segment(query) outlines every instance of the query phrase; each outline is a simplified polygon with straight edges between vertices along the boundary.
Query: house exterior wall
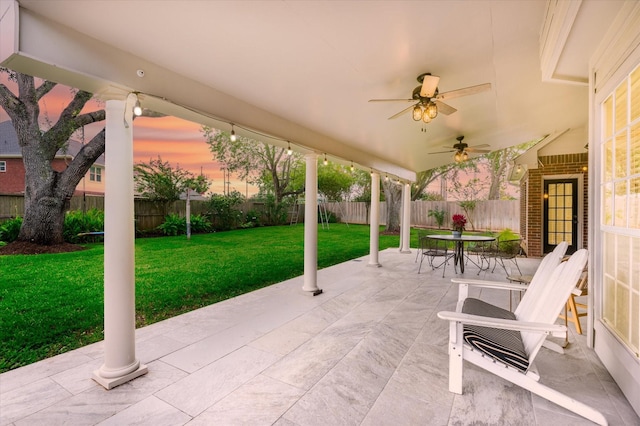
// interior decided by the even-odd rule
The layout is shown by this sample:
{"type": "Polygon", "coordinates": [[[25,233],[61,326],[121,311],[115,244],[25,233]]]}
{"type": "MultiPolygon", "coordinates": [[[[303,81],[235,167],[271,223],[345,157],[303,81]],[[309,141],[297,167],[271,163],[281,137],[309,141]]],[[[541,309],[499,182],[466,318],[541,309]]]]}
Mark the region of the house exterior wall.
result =
{"type": "Polygon", "coordinates": [[[521,198],[521,235],[525,235],[528,244],[529,256],[539,257],[543,255],[543,195],[545,177],[564,175],[583,175],[583,202],[581,224],[581,247],[588,248],[588,152],[578,154],[567,154],[544,156],[539,157],[541,165],[536,169],[529,169],[520,189],[525,189],[521,198]]]}
{"type": "Polygon", "coordinates": [[[24,193],[24,176],[25,172],[23,162],[21,158],[0,158],[0,161],[6,161],[6,172],[0,172],[0,193],[9,194],[20,193],[24,193]]]}
{"type": "MultiPolygon", "coordinates": [[[[22,158],[0,158],[0,161],[6,161],[6,172],[0,172],[0,194],[23,194],[25,190],[25,170],[22,158]]],[[[90,181],[89,171],[84,178],[84,182],[80,181],[73,195],[78,195],[83,193],[94,195],[104,195],[104,184],[106,176],[105,168],[101,166],[101,182],[90,181]]],[[[51,164],[53,169],[57,171],[64,171],[68,163],[68,159],[62,158],[55,158],[51,164]]]]}

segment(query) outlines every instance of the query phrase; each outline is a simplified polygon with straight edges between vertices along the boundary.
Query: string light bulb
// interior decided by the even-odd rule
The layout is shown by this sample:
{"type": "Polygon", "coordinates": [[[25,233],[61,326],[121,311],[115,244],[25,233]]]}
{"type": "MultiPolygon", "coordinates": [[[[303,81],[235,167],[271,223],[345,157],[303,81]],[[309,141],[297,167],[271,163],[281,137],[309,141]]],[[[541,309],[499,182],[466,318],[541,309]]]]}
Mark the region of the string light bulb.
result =
{"type": "Polygon", "coordinates": [[[293,151],[292,151],[290,143],[287,140],[288,146],[287,151],[287,155],[290,155],[288,156],[292,155],[293,151]]]}
{"type": "Polygon", "coordinates": [[[353,172],[354,172],[355,168],[354,167],[353,162],[351,162],[350,171],[353,172]]]}
{"type": "Polygon", "coordinates": [[[324,160],[323,163],[325,166],[328,165],[328,160],[325,152],[324,156],[324,160]]]}
{"type": "Polygon", "coordinates": [[[237,137],[234,130],[234,125],[235,124],[231,123],[231,130],[230,139],[233,143],[234,142],[237,140],[237,137]]]}
{"type": "Polygon", "coordinates": [[[141,116],[142,114],[142,108],[139,100],[136,93],[136,102],[133,109],[133,112],[135,116],[141,116]]]}

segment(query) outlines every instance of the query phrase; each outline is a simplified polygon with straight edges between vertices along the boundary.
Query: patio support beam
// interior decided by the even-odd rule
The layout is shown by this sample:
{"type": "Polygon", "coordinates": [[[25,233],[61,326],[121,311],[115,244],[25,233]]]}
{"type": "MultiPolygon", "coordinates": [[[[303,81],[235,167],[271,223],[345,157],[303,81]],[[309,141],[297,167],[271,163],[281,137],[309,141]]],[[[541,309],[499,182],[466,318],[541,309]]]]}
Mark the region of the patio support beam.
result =
{"type": "Polygon", "coordinates": [[[318,194],[317,187],[317,161],[318,155],[314,153],[305,154],[306,167],[305,186],[305,206],[304,229],[304,275],[303,290],[311,293],[315,296],[323,292],[317,287],[317,248],[318,218],[318,207],[317,198],[318,194]]]}
{"type": "Polygon", "coordinates": [[[146,373],[148,368],[136,358],[135,349],[135,273],[134,236],[133,144],[132,108],[136,97],[131,95],[125,100],[107,100],[106,105],[106,157],[105,204],[104,284],[104,364],[93,373],[93,379],[108,390],[146,373]]]}
{"type": "Polygon", "coordinates": [[[402,208],[401,235],[401,242],[400,253],[411,253],[410,246],[410,233],[411,211],[411,188],[409,182],[403,184],[402,200],[403,210],[402,208]]]}
{"type": "Polygon", "coordinates": [[[371,197],[370,220],[370,256],[368,266],[380,267],[381,266],[378,259],[379,249],[379,231],[380,189],[380,174],[376,172],[371,172],[371,197]]]}

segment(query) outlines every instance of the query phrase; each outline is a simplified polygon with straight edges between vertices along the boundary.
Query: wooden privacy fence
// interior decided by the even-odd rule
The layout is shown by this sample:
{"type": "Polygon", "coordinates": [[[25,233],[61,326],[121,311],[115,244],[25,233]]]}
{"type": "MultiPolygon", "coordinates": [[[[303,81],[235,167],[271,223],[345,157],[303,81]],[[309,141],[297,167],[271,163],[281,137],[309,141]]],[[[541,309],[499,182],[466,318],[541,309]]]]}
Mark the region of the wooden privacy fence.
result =
{"type": "MultiPolygon", "coordinates": [[[[456,201],[412,201],[411,206],[411,226],[438,228],[436,220],[428,215],[430,210],[446,210],[443,229],[451,229],[451,216],[457,213],[464,214],[474,225],[468,224],[467,229],[499,231],[508,228],[516,232],[520,230],[520,200],[489,200],[485,201],[477,201],[475,209],[468,216],[456,201]]],[[[327,203],[326,207],[344,222],[362,224],[368,224],[370,207],[366,202],[341,202],[339,203],[327,203]]],[[[386,203],[380,202],[380,225],[386,224],[386,203]]]]}
{"type": "MultiPolygon", "coordinates": [[[[518,232],[520,228],[520,200],[497,200],[495,201],[477,201],[475,210],[469,215],[475,230],[487,230],[498,231],[507,228],[518,232]]],[[[452,215],[456,213],[465,214],[457,202],[449,201],[412,201],[411,206],[411,225],[423,227],[437,227],[436,219],[428,216],[429,211],[437,209],[446,211],[443,229],[449,229],[452,215]]],[[[324,205],[328,211],[332,212],[343,222],[359,224],[369,224],[370,204],[363,202],[336,202],[324,205]]],[[[138,230],[152,230],[164,221],[164,215],[160,206],[147,200],[136,199],[134,203],[136,226],[138,230]]],[[[22,195],[0,195],[0,222],[18,216],[24,216],[24,199],[22,195]]],[[[104,210],[104,196],[73,196],[70,202],[70,209],[80,211],[93,209],[104,210]]],[[[170,204],[167,211],[182,216],[186,215],[186,202],[182,200],[170,204]]],[[[205,213],[205,201],[195,200],[191,202],[191,213],[195,215],[205,213]]],[[[380,202],[380,225],[386,224],[386,203],[380,202]]],[[[239,207],[245,214],[248,210],[258,207],[261,203],[248,202],[239,207]]],[[[470,223],[466,229],[472,230],[470,223]]],[[[300,206],[303,213],[305,206],[300,206]]]]}

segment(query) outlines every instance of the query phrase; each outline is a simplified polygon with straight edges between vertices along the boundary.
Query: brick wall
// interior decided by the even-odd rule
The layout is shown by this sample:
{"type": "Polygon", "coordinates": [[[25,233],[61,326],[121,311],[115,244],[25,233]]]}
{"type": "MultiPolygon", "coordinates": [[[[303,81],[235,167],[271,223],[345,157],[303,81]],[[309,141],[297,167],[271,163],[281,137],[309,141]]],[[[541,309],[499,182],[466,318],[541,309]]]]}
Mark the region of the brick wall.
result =
{"type": "Polygon", "coordinates": [[[0,193],[23,193],[25,188],[24,179],[25,171],[22,158],[2,158],[1,161],[6,161],[6,172],[0,172],[0,193]]]}
{"type": "MultiPolygon", "coordinates": [[[[23,194],[25,190],[25,170],[22,158],[0,158],[0,161],[6,161],[6,172],[0,172],[0,194],[23,194]]],[[[97,195],[104,194],[104,181],[100,183],[87,182],[85,193],[97,195]]],[[[67,161],[62,158],[55,158],[51,164],[52,168],[57,171],[64,171],[67,166],[67,161]]],[[[82,193],[82,184],[81,182],[75,192],[76,196],[82,193]]],[[[104,169],[103,171],[103,180],[104,178],[104,169]]]]}
{"type": "MultiPolygon", "coordinates": [[[[528,185],[526,197],[520,199],[526,201],[521,214],[528,214],[528,230],[526,234],[530,256],[538,257],[543,255],[543,182],[544,176],[583,174],[583,207],[582,230],[582,247],[587,248],[588,232],[588,175],[587,171],[588,161],[588,153],[581,153],[539,157],[541,164],[538,169],[530,169],[521,186],[528,185]]],[[[521,224],[522,235],[525,235],[524,219],[521,224]]]]}

